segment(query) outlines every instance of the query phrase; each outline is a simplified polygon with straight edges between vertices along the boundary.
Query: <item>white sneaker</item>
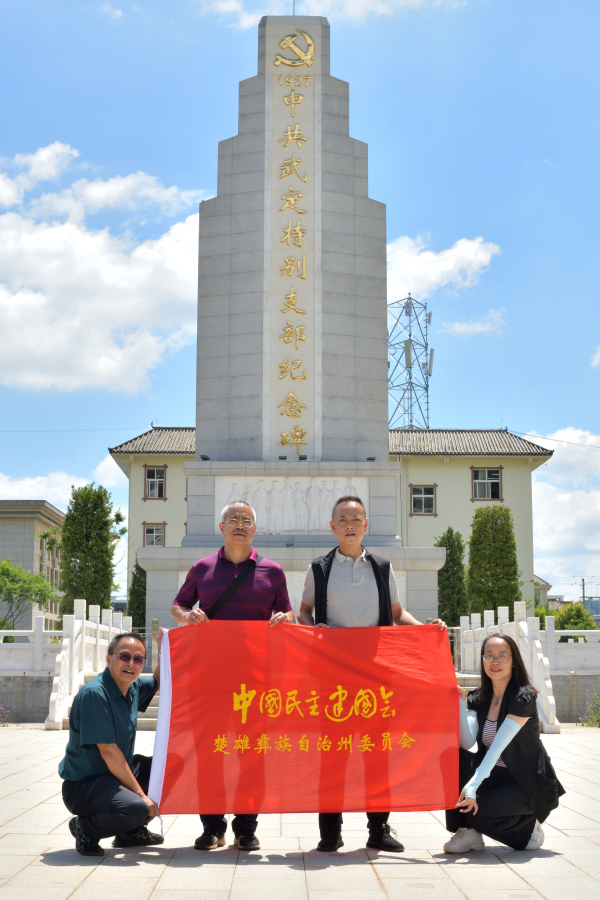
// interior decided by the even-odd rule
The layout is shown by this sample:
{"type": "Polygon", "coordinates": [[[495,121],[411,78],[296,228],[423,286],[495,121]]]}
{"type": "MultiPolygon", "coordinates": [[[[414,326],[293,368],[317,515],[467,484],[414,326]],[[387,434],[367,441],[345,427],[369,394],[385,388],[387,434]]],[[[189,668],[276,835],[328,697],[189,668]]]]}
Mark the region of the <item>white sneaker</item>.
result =
{"type": "Polygon", "coordinates": [[[485,849],[485,845],[481,834],[472,828],[459,828],[449,841],[444,844],[443,851],[446,853],[462,853],[470,851],[481,851],[485,849]]]}
{"type": "Polygon", "coordinates": [[[540,849],[543,843],[545,838],[543,830],[539,822],[536,820],[535,826],[529,841],[525,849],[527,851],[531,851],[540,849]]]}

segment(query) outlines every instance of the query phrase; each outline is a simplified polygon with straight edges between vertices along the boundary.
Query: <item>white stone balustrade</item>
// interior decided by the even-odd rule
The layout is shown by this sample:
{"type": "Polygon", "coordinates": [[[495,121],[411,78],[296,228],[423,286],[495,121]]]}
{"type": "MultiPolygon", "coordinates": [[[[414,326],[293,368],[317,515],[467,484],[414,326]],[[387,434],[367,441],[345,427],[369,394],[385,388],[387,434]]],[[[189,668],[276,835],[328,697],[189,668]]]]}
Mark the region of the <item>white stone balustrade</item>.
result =
{"type": "Polygon", "coordinates": [[[0,674],[13,676],[54,675],[49,706],[49,712],[45,725],[46,729],[60,729],[74,697],[88,675],[95,675],[105,667],[106,648],[115,634],[132,631],[132,618],[108,609],[103,609],[100,617],[100,606],[90,605],[86,619],[86,600],[77,598],[74,602],[74,614],[63,616],[63,630],[45,630],[43,612],[35,619],[33,630],[0,630],[0,674]],[[4,642],[3,638],[12,636],[18,639],[13,643],[4,642]]]}

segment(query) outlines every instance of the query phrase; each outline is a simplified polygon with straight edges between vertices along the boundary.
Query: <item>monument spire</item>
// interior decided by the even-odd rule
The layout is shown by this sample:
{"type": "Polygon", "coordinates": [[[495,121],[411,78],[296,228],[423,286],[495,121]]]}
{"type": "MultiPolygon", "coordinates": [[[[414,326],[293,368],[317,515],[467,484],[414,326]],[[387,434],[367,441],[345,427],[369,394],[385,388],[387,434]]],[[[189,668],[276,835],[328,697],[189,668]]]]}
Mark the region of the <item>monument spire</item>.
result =
{"type": "Polygon", "coordinates": [[[238,135],[219,143],[218,195],[201,204],[198,321],[197,456],[218,460],[276,460],[281,457],[355,462],[372,457],[388,459],[385,205],[367,198],[367,145],[349,137],[348,84],[330,76],[329,26],[325,17],[264,17],[259,24],[258,74],[240,83],[238,135]]]}

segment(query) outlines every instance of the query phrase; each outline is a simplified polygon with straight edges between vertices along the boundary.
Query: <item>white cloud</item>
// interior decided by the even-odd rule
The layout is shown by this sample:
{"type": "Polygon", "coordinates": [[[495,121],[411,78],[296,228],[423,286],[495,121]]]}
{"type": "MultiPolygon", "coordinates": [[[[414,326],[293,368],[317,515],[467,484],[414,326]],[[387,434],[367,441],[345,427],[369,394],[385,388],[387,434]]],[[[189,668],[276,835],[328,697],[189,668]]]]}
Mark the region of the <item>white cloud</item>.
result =
{"type": "Polygon", "coordinates": [[[458,288],[468,287],[477,283],[479,277],[489,264],[493,256],[500,253],[500,247],[492,242],[484,242],[482,237],[471,239],[463,238],[459,240],[450,248],[437,252],[426,249],[426,241],[421,235],[415,239],[406,236],[400,236],[388,245],[388,304],[403,299],[410,291],[417,300],[421,301],[438,288],[448,285],[458,288]]]}
{"type": "MultiPolygon", "coordinates": [[[[309,15],[326,16],[330,18],[342,18],[356,23],[364,20],[367,15],[388,16],[425,7],[444,7],[453,9],[465,5],[465,0],[298,0],[297,6],[299,15],[309,15]]],[[[232,18],[234,27],[245,29],[255,26],[263,15],[290,15],[290,0],[267,4],[246,0],[198,0],[202,11],[232,18]]]]}
{"type": "Polygon", "coordinates": [[[593,486],[596,479],[600,482],[600,436],[588,431],[570,426],[568,426],[543,436],[534,432],[529,432],[526,438],[538,444],[554,451],[552,459],[542,468],[536,470],[533,477],[546,479],[556,485],[593,486]]]}
{"type": "MultiPolygon", "coordinates": [[[[552,593],[564,593],[569,600],[581,596],[580,580],[582,576],[597,575],[600,582],[600,435],[570,426],[568,426],[544,436],[529,431],[527,438],[554,451],[553,459],[532,473],[535,573],[553,584],[552,593]]],[[[594,589],[600,594],[600,584],[594,589]]]]}
{"type": "Polygon", "coordinates": [[[65,170],[73,159],[79,156],[79,152],[67,144],[56,141],[53,144],[40,148],[34,154],[18,154],[11,160],[1,159],[0,163],[8,168],[24,170],[12,178],[4,172],[0,172],[0,205],[9,208],[22,202],[25,193],[31,190],[40,182],[56,180],[65,170]]]}
{"type": "Polygon", "coordinates": [[[90,480],[74,475],[70,475],[65,472],[56,471],[42,476],[15,478],[0,473],[0,498],[8,500],[45,500],[65,512],[71,495],[71,486],[80,487],[88,484],[90,480]]]}
{"type": "Polygon", "coordinates": [[[121,10],[113,8],[108,4],[104,4],[100,6],[100,11],[111,18],[118,19],[122,17],[123,13],[121,10]]]}
{"type": "Polygon", "coordinates": [[[193,341],[195,333],[196,269],[198,218],[196,214],[173,226],[159,238],[136,245],[109,234],[108,230],[92,231],[74,222],[36,224],[16,214],[0,215],[0,268],[8,284],[0,287],[0,381],[9,386],[34,389],[51,388],[69,391],[89,387],[135,394],[143,387],[148,372],[158,364],[166,353],[193,341]]]}
{"type": "Polygon", "coordinates": [[[503,318],[505,312],[504,308],[497,310],[490,310],[487,315],[480,319],[472,319],[467,322],[447,322],[443,323],[439,331],[449,333],[456,336],[468,337],[483,334],[500,334],[502,329],[505,325],[503,318]]]}
{"type": "Polygon", "coordinates": [[[94,470],[92,474],[93,480],[107,488],[111,488],[128,487],[129,481],[127,477],[109,453],[107,454],[94,470]]]}
{"type": "Polygon", "coordinates": [[[600,345],[599,345],[596,350],[594,355],[592,359],[591,366],[596,367],[600,366],[600,345]]]}
{"type": "Polygon", "coordinates": [[[581,597],[580,587],[575,583],[583,576],[600,574],[600,488],[588,491],[564,489],[543,481],[533,481],[534,554],[536,574],[553,584],[552,593],[564,593],[568,599],[581,597]]]}
{"type": "Polygon", "coordinates": [[[156,177],[140,172],[123,177],[117,176],[105,181],[98,179],[91,182],[86,179],[81,179],[75,182],[68,188],[59,193],[44,194],[32,202],[29,212],[36,218],[46,218],[65,215],[79,221],[83,220],[86,214],[95,214],[107,209],[122,209],[135,211],[154,206],[162,215],[173,216],[185,209],[197,204],[206,193],[202,191],[182,191],[176,186],[165,188],[156,177]]]}
{"type": "Polygon", "coordinates": [[[0,192],[8,203],[22,203],[21,208],[0,216],[0,384],[28,389],[56,389],[68,391],[84,388],[96,388],[135,394],[144,386],[148,372],[168,354],[195,338],[198,214],[176,223],[158,238],[137,243],[128,233],[114,236],[108,229],[90,229],[85,222],[86,214],[117,208],[133,213],[153,209],[158,214],[172,216],[195,205],[204,192],[165,187],[154,177],[142,172],[105,181],[80,179],[59,193],[48,193],[26,205],[22,198],[38,181],[58,177],[78,151],[58,142],[31,155],[18,155],[10,164],[26,170],[13,179],[6,176],[0,182],[0,192]]]}

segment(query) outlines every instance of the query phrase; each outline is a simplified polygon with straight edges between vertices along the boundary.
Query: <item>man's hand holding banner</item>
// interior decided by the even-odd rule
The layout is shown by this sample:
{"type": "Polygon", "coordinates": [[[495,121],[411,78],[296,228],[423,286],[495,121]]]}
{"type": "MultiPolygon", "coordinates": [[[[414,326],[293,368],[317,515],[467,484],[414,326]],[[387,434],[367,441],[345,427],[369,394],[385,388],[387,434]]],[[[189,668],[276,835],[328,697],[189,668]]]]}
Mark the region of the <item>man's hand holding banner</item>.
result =
{"type": "Polygon", "coordinates": [[[327,629],[304,627],[269,628],[264,622],[216,622],[202,627],[171,630],[162,641],[161,688],[157,733],[149,793],[164,814],[251,813],[428,810],[452,807],[458,795],[458,693],[447,633],[434,626],[327,629]]]}

